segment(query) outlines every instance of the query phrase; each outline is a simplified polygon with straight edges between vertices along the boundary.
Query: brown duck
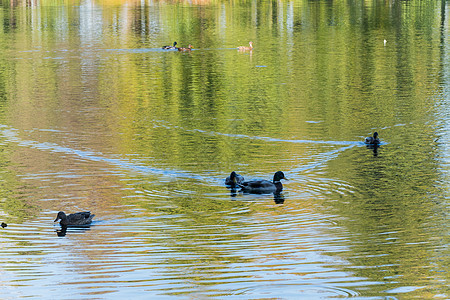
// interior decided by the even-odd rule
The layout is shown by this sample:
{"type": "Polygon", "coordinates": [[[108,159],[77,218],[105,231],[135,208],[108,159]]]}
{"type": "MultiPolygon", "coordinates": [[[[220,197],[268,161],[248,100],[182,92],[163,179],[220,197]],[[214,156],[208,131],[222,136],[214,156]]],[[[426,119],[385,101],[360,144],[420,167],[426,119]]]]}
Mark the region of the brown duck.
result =
{"type": "Polygon", "coordinates": [[[248,51],[253,50],[253,44],[250,40],[249,45],[249,47],[243,46],[239,46],[238,49],[240,51],[248,51]]]}
{"type": "Polygon", "coordinates": [[[185,52],[190,52],[194,47],[190,44],[189,43],[188,47],[180,47],[179,46],[178,51],[185,52]]]}

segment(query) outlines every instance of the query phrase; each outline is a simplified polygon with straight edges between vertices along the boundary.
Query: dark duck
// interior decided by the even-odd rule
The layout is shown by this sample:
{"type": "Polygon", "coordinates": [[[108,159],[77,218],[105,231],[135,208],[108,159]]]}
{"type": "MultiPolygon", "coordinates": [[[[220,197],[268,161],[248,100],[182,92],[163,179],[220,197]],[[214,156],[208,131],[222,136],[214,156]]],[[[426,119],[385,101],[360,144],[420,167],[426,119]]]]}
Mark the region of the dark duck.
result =
{"type": "Polygon", "coordinates": [[[366,137],[364,143],[367,145],[378,145],[380,144],[380,140],[378,138],[378,133],[376,132],[374,132],[373,137],[366,137]]]}
{"type": "Polygon", "coordinates": [[[95,215],[90,213],[91,212],[79,212],[67,215],[63,212],[62,211],[58,212],[57,217],[54,222],[60,221],[60,225],[63,226],[81,226],[88,225],[92,223],[92,220],[95,215]]]}
{"type": "Polygon", "coordinates": [[[248,193],[261,194],[278,193],[282,191],[283,187],[281,179],[288,180],[282,171],[277,171],[273,177],[273,181],[265,180],[256,180],[246,181],[239,185],[242,192],[248,193]]]}
{"type": "Polygon", "coordinates": [[[230,175],[231,176],[226,177],[225,181],[225,185],[232,187],[236,187],[244,182],[244,177],[234,171],[232,171],[230,175]]]}

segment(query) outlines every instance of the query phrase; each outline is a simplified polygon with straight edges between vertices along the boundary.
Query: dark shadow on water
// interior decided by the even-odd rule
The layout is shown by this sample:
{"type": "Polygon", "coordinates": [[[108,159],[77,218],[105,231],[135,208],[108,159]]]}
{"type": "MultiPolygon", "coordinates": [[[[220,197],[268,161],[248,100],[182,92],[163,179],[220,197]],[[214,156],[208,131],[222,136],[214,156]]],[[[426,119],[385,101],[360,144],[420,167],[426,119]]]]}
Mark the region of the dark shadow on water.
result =
{"type": "Polygon", "coordinates": [[[367,148],[372,150],[373,152],[374,157],[378,156],[378,148],[381,146],[377,144],[375,145],[366,145],[367,148]]]}
{"type": "Polygon", "coordinates": [[[276,193],[274,193],[274,200],[275,204],[284,204],[285,200],[285,196],[280,192],[276,193]]]}
{"type": "Polygon", "coordinates": [[[61,224],[61,228],[56,230],[56,232],[58,237],[65,237],[69,228],[69,232],[77,232],[86,231],[90,230],[90,226],[92,225],[76,226],[62,226],[61,224]]]}
{"type": "Polygon", "coordinates": [[[230,196],[232,197],[236,197],[238,193],[238,189],[234,187],[230,188],[230,196]]]}
{"type": "MultiPolygon", "coordinates": [[[[269,195],[266,193],[252,193],[244,192],[235,187],[231,187],[230,190],[230,195],[232,198],[236,198],[240,192],[242,194],[247,194],[247,195],[251,194],[256,195],[269,195]]],[[[273,193],[274,197],[274,200],[275,204],[284,204],[285,200],[285,197],[283,193],[281,192],[275,192],[273,193]]]]}

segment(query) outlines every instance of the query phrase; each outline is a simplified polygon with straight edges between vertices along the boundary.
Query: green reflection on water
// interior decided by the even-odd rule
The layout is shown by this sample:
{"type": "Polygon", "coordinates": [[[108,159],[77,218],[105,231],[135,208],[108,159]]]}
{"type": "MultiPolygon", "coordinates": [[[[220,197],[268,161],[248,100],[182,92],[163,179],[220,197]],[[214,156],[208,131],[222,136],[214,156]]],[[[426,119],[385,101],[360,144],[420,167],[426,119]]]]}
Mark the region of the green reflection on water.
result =
{"type": "MultiPolygon", "coordinates": [[[[446,218],[442,214],[447,186],[436,140],[440,137],[439,103],[442,99],[446,58],[444,48],[448,35],[447,7],[444,1],[363,2],[357,1],[285,1],[232,3],[216,1],[197,4],[156,2],[40,2],[2,1],[0,12],[0,122],[17,130],[21,139],[99,153],[100,162],[68,153],[44,153],[4,141],[0,160],[10,171],[1,171],[1,189],[7,196],[1,207],[4,212],[19,219],[30,214],[30,207],[43,206],[48,210],[54,210],[63,194],[72,195],[65,203],[69,207],[94,205],[93,209],[108,209],[117,200],[124,205],[132,204],[150,214],[174,216],[165,225],[177,225],[188,230],[186,234],[167,229],[170,249],[188,256],[165,261],[170,266],[195,264],[197,255],[200,266],[227,261],[253,263],[247,256],[233,255],[232,249],[218,250],[211,247],[222,234],[230,242],[259,239],[241,229],[256,216],[263,216],[262,227],[267,226],[276,208],[271,197],[254,200],[257,205],[248,204],[242,194],[232,198],[218,183],[232,170],[241,170],[246,176],[270,178],[275,170],[284,170],[292,180],[287,187],[285,208],[305,200],[326,215],[331,212],[338,217],[340,229],[348,233],[344,244],[350,251],[331,250],[326,254],[347,259],[353,265],[341,269],[379,283],[374,287],[360,286],[359,293],[370,296],[385,295],[385,290],[399,286],[428,286],[425,290],[410,292],[414,296],[445,294],[446,267],[442,262],[444,243],[439,237],[448,233],[446,218]],[[32,175],[47,172],[56,174],[68,169],[75,175],[93,173],[99,180],[67,178],[35,191],[43,182],[18,179],[16,175],[32,175]],[[377,129],[385,144],[375,152],[353,144],[377,129]],[[148,166],[160,170],[188,172],[186,176],[174,182],[150,172],[137,173],[138,166],[148,166]],[[196,48],[192,52],[162,51],[160,47],[174,41],[184,46],[190,43],[196,48]],[[255,51],[241,53],[234,48],[251,40],[255,45],[255,51]],[[313,141],[343,142],[355,146],[348,149],[339,144],[319,145],[313,141]],[[137,167],[131,168],[107,161],[117,157],[137,167]],[[143,193],[143,197],[129,197],[128,188],[143,193]],[[304,174],[300,171],[303,165],[313,165],[321,163],[304,174]],[[103,200],[96,203],[87,201],[93,194],[103,200]],[[231,212],[243,210],[236,219],[229,219],[231,212]],[[203,232],[206,236],[203,244],[196,240],[203,232]],[[39,199],[57,199],[50,203],[41,203],[39,199]],[[336,190],[344,182],[348,190],[336,190]],[[330,157],[334,149],[339,154],[330,157]],[[97,191],[103,184],[105,191],[97,191]]],[[[284,213],[293,220],[298,219],[297,210],[284,213]]],[[[110,208],[109,214],[123,214],[110,208]]],[[[325,234],[334,231],[322,228],[325,234]]]]}

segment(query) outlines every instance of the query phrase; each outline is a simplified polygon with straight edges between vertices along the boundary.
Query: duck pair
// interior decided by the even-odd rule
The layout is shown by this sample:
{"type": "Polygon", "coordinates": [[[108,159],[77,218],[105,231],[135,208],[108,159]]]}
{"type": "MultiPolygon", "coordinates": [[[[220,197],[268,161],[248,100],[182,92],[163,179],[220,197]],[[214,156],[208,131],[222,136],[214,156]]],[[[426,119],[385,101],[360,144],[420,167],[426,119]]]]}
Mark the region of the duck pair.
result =
{"type": "MultiPolygon", "coordinates": [[[[190,51],[194,48],[193,47],[190,43],[187,47],[182,47],[176,48],[177,42],[175,41],[172,46],[167,45],[162,47],[162,49],[167,50],[171,50],[186,51],[190,51]]],[[[249,51],[253,50],[253,41],[252,43],[250,40],[248,48],[247,46],[239,46],[238,49],[240,51],[249,51]]]]}
{"type": "Polygon", "coordinates": [[[163,46],[162,49],[167,50],[177,50],[183,52],[191,51],[193,48],[194,47],[190,44],[189,43],[188,47],[176,47],[177,43],[176,40],[173,44],[173,46],[163,46]]]}
{"type": "Polygon", "coordinates": [[[283,187],[281,179],[288,180],[282,171],[277,171],[273,177],[273,181],[263,180],[257,180],[245,181],[243,176],[233,171],[225,180],[225,184],[230,187],[235,188],[237,187],[241,188],[241,191],[247,193],[263,194],[270,193],[278,193],[282,191],[283,187]]]}

